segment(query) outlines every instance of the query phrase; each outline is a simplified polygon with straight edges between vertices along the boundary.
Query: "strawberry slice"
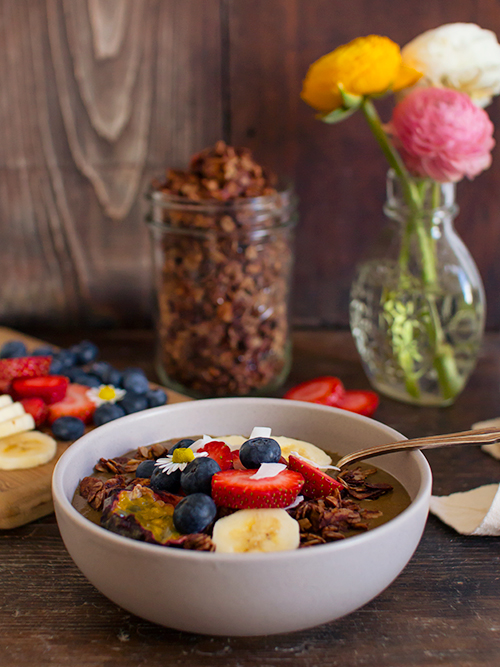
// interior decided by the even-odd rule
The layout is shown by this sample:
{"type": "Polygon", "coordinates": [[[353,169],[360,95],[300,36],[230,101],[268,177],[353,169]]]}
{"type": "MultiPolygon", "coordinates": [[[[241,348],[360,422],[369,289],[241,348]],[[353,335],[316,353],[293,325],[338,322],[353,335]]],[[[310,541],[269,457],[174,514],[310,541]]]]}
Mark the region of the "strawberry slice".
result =
{"type": "Polygon", "coordinates": [[[366,416],[371,416],[377,408],[379,404],[379,397],[377,393],[367,390],[351,390],[346,392],[336,407],[351,411],[366,416]]]}
{"type": "Polygon", "coordinates": [[[342,488],[342,484],[337,481],[324,472],[319,469],[312,464],[290,454],[288,461],[289,468],[301,474],[305,481],[302,491],[303,495],[309,498],[314,498],[325,497],[332,494],[335,488],[342,488]]]}
{"type": "Polygon", "coordinates": [[[29,378],[16,378],[12,381],[10,393],[17,400],[24,398],[37,397],[41,398],[48,404],[55,403],[62,400],[65,397],[69,382],[67,377],[59,375],[45,375],[45,376],[29,378]]]}
{"type": "Polygon", "coordinates": [[[30,414],[34,417],[36,428],[42,425],[46,422],[48,414],[48,408],[46,404],[42,398],[34,397],[29,398],[22,398],[20,401],[24,408],[25,412],[30,414]]]}
{"type": "Polygon", "coordinates": [[[333,406],[337,406],[345,393],[345,389],[342,382],[339,378],[332,376],[323,376],[297,385],[285,393],[284,398],[288,399],[304,401],[333,406]]]}
{"type": "Polygon", "coordinates": [[[233,450],[231,454],[232,454],[232,467],[237,470],[246,470],[246,469],[241,462],[239,455],[239,450],[233,450]]]}
{"type": "Polygon", "coordinates": [[[212,441],[207,443],[197,451],[202,452],[207,452],[210,458],[214,459],[219,465],[222,470],[228,470],[233,468],[233,459],[231,450],[223,441],[212,441]]]}
{"type": "Polygon", "coordinates": [[[66,394],[63,400],[48,406],[49,414],[47,423],[52,424],[57,418],[65,416],[72,416],[82,419],[85,423],[89,423],[96,408],[95,404],[88,398],[87,393],[90,387],[74,383],[69,383],[66,394]]]}
{"type": "Polygon", "coordinates": [[[258,479],[251,479],[257,470],[229,470],[216,473],[212,478],[212,498],[217,505],[238,509],[261,508],[285,508],[294,502],[304,483],[304,479],[300,473],[286,469],[273,477],[258,479]]]}
{"type": "Polygon", "coordinates": [[[15,378],[26,377],[35,377],[48,375],[52,358],[49,356],[29,356],[25,357],[9,358],[0,360],[0,381],[10,381],[15,378]]]}

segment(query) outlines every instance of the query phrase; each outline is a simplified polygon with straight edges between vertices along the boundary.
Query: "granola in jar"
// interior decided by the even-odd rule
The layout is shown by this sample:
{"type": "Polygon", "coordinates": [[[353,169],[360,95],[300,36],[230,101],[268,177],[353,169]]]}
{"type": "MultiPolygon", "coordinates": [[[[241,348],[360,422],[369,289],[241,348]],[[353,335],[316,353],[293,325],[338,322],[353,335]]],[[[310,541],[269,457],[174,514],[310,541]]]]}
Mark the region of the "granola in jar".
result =
{"type": "Polygon", "coordinates": [[[149,196],[151,208],[148,220],[152,235],[157,296],[158,372],[163,382],[173,388],[196,397],[258,394],[274,389],[284,381],[290,367],[290,350],[288,304],[293,254],[292,245],[295,217],[295,199],[291,190],[277,190],[274,178],[254,161],[248,149],[236,149],[219,141],[215,146],[193,157],[188,171],[168,170],[165,183],[155,182],[149,196]]]}

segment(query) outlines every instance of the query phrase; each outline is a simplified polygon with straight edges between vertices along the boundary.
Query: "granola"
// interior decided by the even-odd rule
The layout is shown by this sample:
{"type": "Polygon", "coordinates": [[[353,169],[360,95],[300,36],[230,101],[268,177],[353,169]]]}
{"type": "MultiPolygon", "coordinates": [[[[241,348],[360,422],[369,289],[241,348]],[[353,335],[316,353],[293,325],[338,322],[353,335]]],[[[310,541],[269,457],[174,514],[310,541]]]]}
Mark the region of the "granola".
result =
{"type": "Polygon", "coordinates": [[[187,171],[169,170],[164,183],[153,182],[151,229],[161,251],[157,252],[158,320],[161,366],[168,382],[195,396],[244,395],[261,391],[281,382],[288,372],[290,349],[288,323],[288,296],[292,263],[293,198],[290,192],[279,192],[275,186],[275,178],[254,161],[248,149],[233,148],[219,141],[215,146],[194,156],[187,171]]]}

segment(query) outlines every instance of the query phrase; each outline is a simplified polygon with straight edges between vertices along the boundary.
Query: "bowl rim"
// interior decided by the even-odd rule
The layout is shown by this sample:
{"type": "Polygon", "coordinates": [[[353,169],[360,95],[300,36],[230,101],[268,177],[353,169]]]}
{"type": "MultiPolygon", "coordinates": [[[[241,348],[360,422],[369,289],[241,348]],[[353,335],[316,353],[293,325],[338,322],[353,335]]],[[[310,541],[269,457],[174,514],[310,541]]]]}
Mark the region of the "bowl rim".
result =
{"type": "MultiPolygon", "coordinates": [[[[190,559],[194,562],[200,561],[208,563],[239,563],[264,560],[280,560],[310,558],[311,549],[299,549],[284,551],[260,553],[246,553],[244,559],[240,553],[231,554],[180,549],[140,541],[114,533],[96,524],[85,517],[73,506],[63,489],[63,478],[65,470],[79,450],[84,448],[88,441],[95,438],[97,432],[102,434],[117,427],[113,420],[85,434],[71,445],[61,456],[57,462],[52,476],[52,494],[56,509],[56,516],[59,525],[58,511],[63,512],[67,519],[95,537],[119,546],[126,546],[138,554],[160,554],[162,549],[166,558],[174,558],[190,559]]],[[[315,546],[313,552],[327,555],[328,550],[334,552],[360,547],[395,530],[398,526],[423,510],[423,505],[428,509],[432,486],[432,474],[430,466],[424,455],[418,449],[404,453],[415,461],[421,477],[419,488],[417,494],[408,507],[388,522],[358,535],[352,536],[347,539],[315,546]]],[[[269,406],[273,402],[298,404],[303,408],[305,402],[287,399],[258,397],[236,397],[228,398],[203,399],[169,404],[120,417],[120,422],[147,419],[151,413],[165,412],[188,409],[195,404],[217,401],[220,402],[263,401],[269,406]]],[[[350,412],[348,417],[357,421],[377,423],[387,432],[404,439],[405,437],[395,429],[368,417],[350,412]]],[[[345,416],[346,411],[338,408],[310,403],[306,403],[308,409],[322,411],[334,411],[345,416]]]]}

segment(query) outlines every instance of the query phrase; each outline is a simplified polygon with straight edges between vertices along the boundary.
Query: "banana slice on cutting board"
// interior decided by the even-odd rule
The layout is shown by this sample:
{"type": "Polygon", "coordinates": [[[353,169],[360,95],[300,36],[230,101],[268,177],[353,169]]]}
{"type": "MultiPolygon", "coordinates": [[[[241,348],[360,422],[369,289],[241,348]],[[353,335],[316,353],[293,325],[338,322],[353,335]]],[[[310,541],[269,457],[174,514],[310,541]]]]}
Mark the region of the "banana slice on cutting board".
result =
{"type": "MultiPolygon", "coordinates": [[[[1,416],[0,419],[0,439],[22,432],[31,430],[35,428],[35,422],[31,414],[23,413],[21,415],[1,421],[1,416]]],[[[0,410],[0,416],[2,411],[0,410]]]]}
{"type": "Polygon", "coordinates": [[[57,447],[56,441],[48,435],[35,430],[31,430],[13,434],[0,439],[0,469],[5,470],[12,470],[32,468],[48,462],[55,456],[57,447]]]}
{"type": "Polygon", "coordinates": [[[14,402],[7,405],[0,409],[0,424],[7,421],[26,414],[25,410],[23,406],[20,402],[14,402]]]}
{"type": "Polygon", "coordinates": [[[298,548],[300,541],[299,523],[289,515],[284,509],[264,509],[247,509],[241,510],[220,519],[214,524],[213,535],[212,539],[216,547],[216,552],[223,553],[238,553],[265,552],[291,550],[298,548]]]}

